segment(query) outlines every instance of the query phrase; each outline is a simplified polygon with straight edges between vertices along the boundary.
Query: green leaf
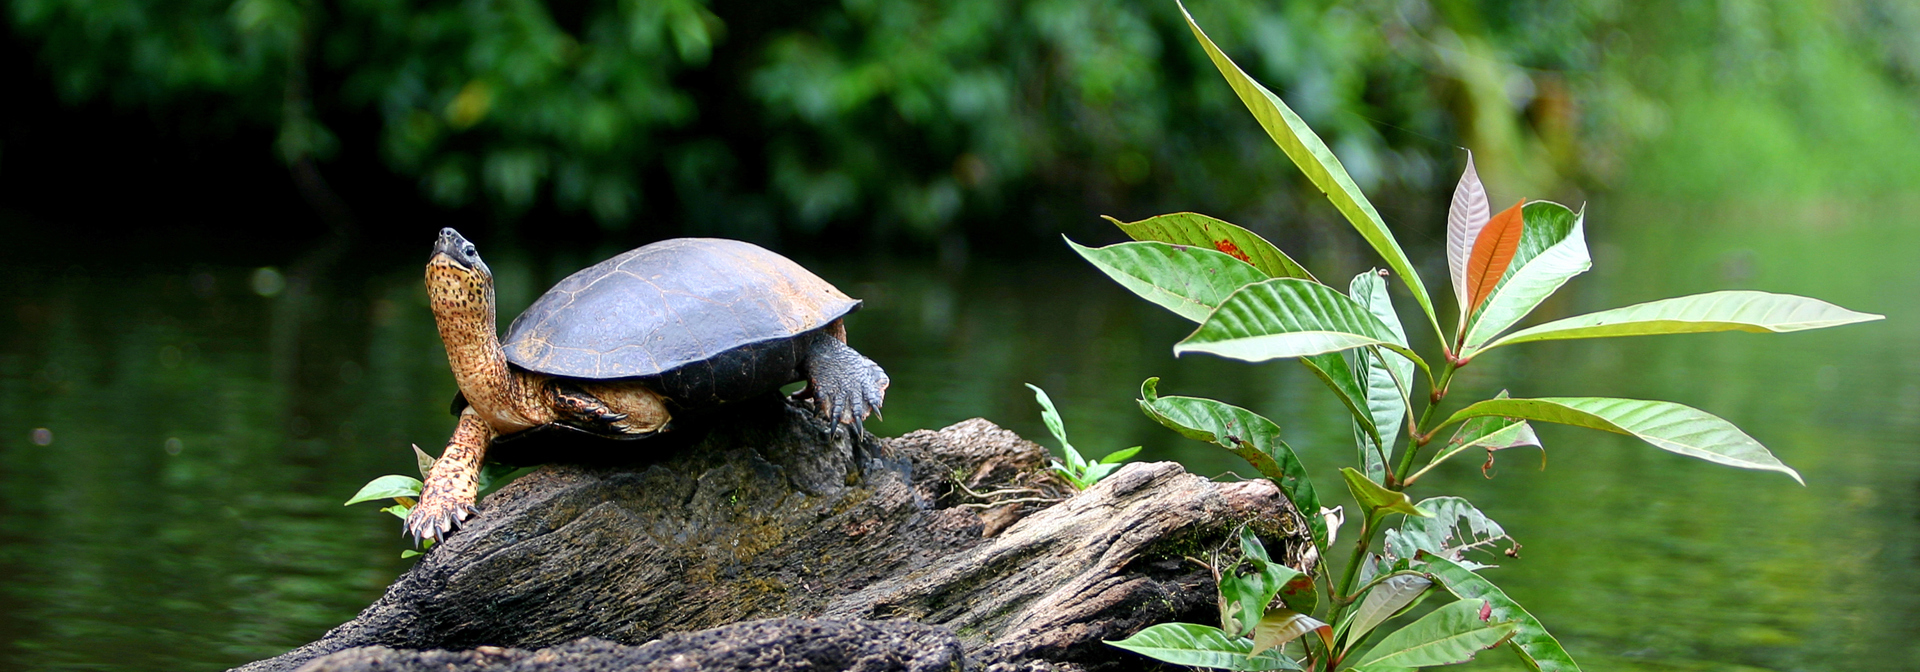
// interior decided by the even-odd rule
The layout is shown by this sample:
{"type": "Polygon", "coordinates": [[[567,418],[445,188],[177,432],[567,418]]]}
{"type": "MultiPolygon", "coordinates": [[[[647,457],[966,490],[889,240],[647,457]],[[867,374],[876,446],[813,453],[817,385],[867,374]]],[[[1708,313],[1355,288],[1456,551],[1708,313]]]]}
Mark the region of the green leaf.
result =
{"type": "Polygon", "coordinates": [[[401,556],[403,559],[417,557],[423,555],[420,551],[410,549],[402,550],[401,556]]]}
{"type": "Polygon", "coordinates": [[[1455,664],[1470,661],[1477,652],[1498,645],[1516,633],[1518,625],[1496,619],[1482,620],[1479,614],[1488,601],[1477,599],[1462,599],[1437,609],[1418,620],[1384,637],[1356,666],[1356,670],[1398,669],[1455,664]]]}
{"type": "Polygon", "coordinates": [[[1583,231],[1583,212],[1578,214],[1557,203],[1537,201],[1523,207],[1526,229],[1508,274],[1495,289],[1484,307],[1473,318],[1462,351],[1471,352],[1520,320],[1573,277],[1590,269],[1591,262],[1583,231]]]}
{"type": "MultiPolygon", "coordinates": [[[[1482,416],[1465,421],[1442,450],[1436,452],[1428,464],[1430,468],[1472,447],[1485,447],[1489,452],[1524,446],[1544,447],[1528,421],[1520,419],[1491,416],[1482,416]]],[[[1499,399],[1508,398],[1508,391],[1503,390],[1494,398],[1499,399]]]]}
{"type": "Polygon", "coordinates": [[[1042,420],[1052,435],[1063,444],[1068,444],[1062,420],[1050,398],[1042,389],[1028,382],[1027,387],[1034,391],[1037,403],[1042,407],[1042,420]]]}
{"type": "Polygon", "coordinates": [[[1475,403],[1453,414],[1443,425],[1481,416],[1503,416],[1578,426],[1631,435],[1663,450],[1739,468],[1775,471],[1785,474],[1804,485],[1799,473],[1779,461],[1761,444],[1727,421],[1700,410],[1672,402],[1583,397],[1579,398],[1494,399],[1475,403]]]}
{"type": "Polygon", "coordinates": [[[1126,289],[1191,321],[1201,322],[1229,295],[1243,285],[1266,280],[1269,276],[1253,266],[1214,249],[1154,242],[1129,242],[1098,248],[1088,248],[1068,240],[1068,244],[1085,259],[1126,289]]]}
{"type": "Polygon", "coordinates": [[[1310,632],[1319,632],[1324,645],[1331,646],[1331,626],[1310,616],[1290,609],[1280,608],[1267,613],[1254,630],[1252,651],[1256,654],[1274,650],[1310,632]]]}
{"type": "Polygon", "coordinates": [[[516,466],[493,462],[486,462],[479,471],[477,482],[478,490],[484,492],[495,486],[496,482],[518,470],[516,466]]]}
{"type": "Polygon", "coordinates": [[[1411,608],[1432,584],[1427,578],[1413,574],[1399,574],[1384,578],[1371,588],[1355,610],[1342,635],[1343,641],[1349,646],[1362,641],[1376,627],[1390,618],[1411,608]]]}
{"type": "Polygon", "coordinates": [[[1280,596],[1283,603],[1289,608],[1302,613],[1313,613],[1317,607],[1319,597],[1317,587],[1312,574],[1301,574],[1283,586],[1280,596]]]}
{"type": "Polygon", "coordinates": [[[1288,583],[1301,576],[1301,572],[1272,561],[1260,541],[1250,528],[1242,527],[1239,532],[1242,557],[1229,564],[1216,561],[1221,570],[1218,586],[1221,598],[1222,624],[1226,631],[1243,636],[1250,635],[1267,613],[1275,598],[1288,583]]]}
{"type": "Polygon", "coordinates": [[[1428,293],[1409,260],[1376,211],[1329,148],[1280,98],[1248,76],[1209,39],[1182,4],[1181,10],[1191,30],[1211,60],[1266,132],[1360,233],[1407,285],[1437,333],[1441,334],[1428,293]]]}
{"type": "Polygon", "coordinates": [[[1368,403],[1368,395],[1352,369],[1345,352],[1333,352],[1302,357],[1297,360],[1331,388],[1350,413],[1360,432],[1364,433],[1367,440],[1378,438],[1379,432],[1373,423],[1368,403]]]}
{"type": "Polygon", "coordinates": [[[1248,410],[1211,399],[1178,396],[1158,397],[1156,376],[1143,382],[1139,403],[1144,413],[1157,422],[1189,438],[1217,444],[1240,456],[1275,483],[1306,521],[1313,534],[1316,546],[1324,553],[1327,536],[1326,521],[1318,515],[1321,505],[1312,483],[1294,451],[1279,438],[1280,428],[1270,420],[1248,410]]]}
{"type": "Polygon", "coordinates": [[[1325,285],[1297,279],[1281,278],[1248,285],[1233,293],[1190,336],[1175,345],[1174,353],[1201,352],[1253,362],[1314,355],[1370,345],[1384,346],[1416,363],[1424,371],[1428,366],[1409,349],[1395,341],[1400,337],[1364,306],[1325,285]]]}
{"type": "Polygon", "coordinates": [[[1530,613],[1512,600],[1494,584],[1461,566],[1443,558],[1423,557],[1426,564],[1423,569],[1450,592],[1463,600],[1485,600],[1491,604],[1491,621],[1516,625],[1516,629],[1509,643],[1528,663],[1530,667],[1541,672],[1579,672],[1579,667],[1559,644],[1530,613]]]}
{"type": "Polygon", "coordinates": [[[1277,651],[1270,651],[1260,656],[1250,656],[1254,641],[1247,638],[1233,636],[1217,628],[1190,623],[1162,623],[1147,628],[1124,640],[1104,642],[1110,645],[1146,656],[1169,664],[1251,671],[1300,669],[1297,664],[1277,651]]]}
{"type": "Polygon", "coordinates": [[[379,510],[395,516],[403,520],[407,518],[411,511],[412,507],[404,505],[397,504],[379,510]]]}
{"type": "MultiPolygon", "coordinates": [[[[1366,408],[1375,432],[1367,433],[1364,426],[1356,428],[1361,439],[1377,439],[1374,451],[1362,446],[1362,462],[1370,479],[1383,480],[1408,408],[1407,396],[1412,383],[1414,366],[1411,361],[1399,356],[1389,356],[1378,348],[1363,348],[1345,352],[1356,378],[1356,384],[1366,390],[1366,408]]],[[[1387,292],[1385,281],[1377,271],[1371,271],[1355,276],[1350,285],[1350,296],[1388,327],[1398,345],[1407,346],[1407,339],[1387,292]]]]}
{"type": "Polygon", "coordinates": [[[1309,280],[1315,279],[1307,270],[1265,239],[1242,227],[1206,215],[1185,212],[1157,216],[1136,222],[1126,223],[1111,217],[1102,216],[1137,241],[1153,241],[1215,250],[1247,263],[1264,273],[1266,277],[1288,277],[1309,280]]]}
{"type": "Polygon", "coordinates": [[[1084,489],[1099,481],[1121,466],[1120,464],[1114,463],[1100,463],[1098,464],[1088,464],[1084,472],[1083,477],[1085,484],[1080,489],[1084,489]]]}
{"type": "Polygon", "coordinates": [[[411,447],[416,459],[416,465],[420,473],[421,478],[425,479],[429,477],[433,465],[437,459],[426,453],[416,445],[411,445],[411,447]]]}
{"type": "Polygon", "coordinates": [[[420,495],[423,485],[419,479],[401,475],[386,475],[369,482],[344,504],[349,505],[362,502],[401,497],[416,497],[420,495]]]}
{"type": "Polygon", "coordinates": [[[1062,419],[1048,395],[1040,388],[1029,383],[1025,385],[1035,392],[1036,401],[1042,408],[1042,419],[1052,435],[1061,443],[1065,460],[1063,475],[1080,489],[1084,489],[1092,484],[1096,479],[1086,478],[1088,463],[1068,441],[1062,419]]]}
{"type": "MultiPolygon", "coordinates": [[[[1465,421],[1448,442],[1454,451],[1475,446],[1483,446],[1492,451],[1522,446],[1542,447],[1537,437],[1526,420],[1494,416],[1484,416],[1465,421]]],[[[1498,399],[1509,399],[1509,392],[1503,389],[1493,398],[1498,399]]],[[[1434,463],[1442,459],[1437,456],[1434,463]]]]}
{"type": "Polygon", "coordinates": [[[1728,331],[1786,333],[1884,319],[1882,315],[1856,312],[1813,298],[1744,290],[1731,290],[1666,299],[1557,320],[1512,333],[1466,355],[1470,357],[1500,346],[1533,341],[1728,331]]]}
{"type": "Polygon", "coordinates": [[[1350,467],[1343,467],[1341,471],[1355,499],[1368,514],[1369,520],[1388,513],[1402,513],[1411,516],[1428,517],[1432,514],[1412,504],[1406,495],[1402,492],[1390,490],[1370,480],[1363,474],[1350,467]]]}
{"type": "Polygon", "coordinates": [[[1134,456],[1142,450],[1142,446],[1136,446],[1111,453],[1101,459],[1099,463],[1107,465],[1117,465],[1134,456]]]}
{"type": "Polygon", "coordinates": [[[1421,552],[1449,559],[1472,571],[1491,566],[1464,559],[1469,550],[1485,550],[1501,541],[1514,542],[1502,527],[1462,497],[1441,496],[1422,500],[1417,506],[1434,514],[1433,518],[1409,518],[1399,529],[1387,530],[1385,548],[1391,559],[1411,559],[1421,552]]]}

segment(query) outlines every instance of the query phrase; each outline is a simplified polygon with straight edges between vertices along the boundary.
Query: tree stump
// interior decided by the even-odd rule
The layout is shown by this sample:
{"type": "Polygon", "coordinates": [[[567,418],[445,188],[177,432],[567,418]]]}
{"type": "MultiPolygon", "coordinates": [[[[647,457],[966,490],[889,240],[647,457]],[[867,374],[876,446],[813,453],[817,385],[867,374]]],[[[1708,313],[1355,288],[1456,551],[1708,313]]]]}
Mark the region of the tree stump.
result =
{"type": "MultiPolygon", "coordinates": [[[[474,520],[426,555],[359,616],[306,646],[238,670],[537,669],[565,660],[567,669],[771,669],[907,669],[1091,667],[1140,659],[1101,643],[1168,620],[1217,622],[1212,575],[1197,562],[1250,521],[1282,559],[1309,549],[1300,517],[1269,482],[1216,483],[1169,463],[1131,463],[1079,494],[1049,474],[1046,450],[982,419],[880,441],[863,433],[834,433],[809,407],[772,396],[732,407],[706,429],[688,429],[677,446],[665,442],[624,449],[628,464],[543,466],[484,499],[474,520]]],[[[517,451],[574,459],[560,447],[520,446],[517,451]]]]}

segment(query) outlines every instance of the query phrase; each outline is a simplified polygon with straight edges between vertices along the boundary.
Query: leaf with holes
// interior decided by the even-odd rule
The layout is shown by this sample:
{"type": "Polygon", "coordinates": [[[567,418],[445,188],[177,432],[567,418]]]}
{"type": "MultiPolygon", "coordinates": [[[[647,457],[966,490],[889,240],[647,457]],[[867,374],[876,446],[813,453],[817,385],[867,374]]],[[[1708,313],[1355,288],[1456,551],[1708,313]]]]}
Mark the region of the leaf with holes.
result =
{"type": "Polygon", "coordinates": [[[1387,530],[1385,549],[1391,559],[1412,559],[1421,551],[1451,560],[1470,570],[1475,570],[1492,566],[1465,559],[1465,553],[1472,550],[1488,550],[1503,541],[1511,546],[1514,542],[1502,527],[1463,498],[1444,496],[1425,499],[1416,505],[1435,514],[1430,518],[1409,518],[1400,528],[1387,530]]]}

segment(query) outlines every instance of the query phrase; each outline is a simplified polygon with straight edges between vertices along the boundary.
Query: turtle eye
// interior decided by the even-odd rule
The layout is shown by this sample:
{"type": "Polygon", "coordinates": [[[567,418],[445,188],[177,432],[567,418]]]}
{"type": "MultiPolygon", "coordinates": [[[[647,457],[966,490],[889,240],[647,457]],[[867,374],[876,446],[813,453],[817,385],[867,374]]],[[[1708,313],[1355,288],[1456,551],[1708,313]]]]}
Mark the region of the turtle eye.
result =
{"type": "Polygon", "coordinates": [[[477,251],[475,247],[471,245],[466,245],[463,250],[464,255],[469,258],[473,258],[477,256],[477,251]]]}

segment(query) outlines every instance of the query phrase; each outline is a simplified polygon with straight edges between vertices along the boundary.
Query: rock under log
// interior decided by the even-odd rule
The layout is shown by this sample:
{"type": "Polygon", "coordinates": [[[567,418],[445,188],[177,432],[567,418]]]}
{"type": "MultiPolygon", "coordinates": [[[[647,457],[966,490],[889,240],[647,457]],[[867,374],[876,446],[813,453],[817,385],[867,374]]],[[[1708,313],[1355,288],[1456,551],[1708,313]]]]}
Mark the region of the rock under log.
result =
{"type": "Polygon", "coordinates": [[[1082,666],[1140,660],[1100,643],[1165,620],[1217,621],[1212,576],[1188,557],[1204,557],[1250,520],[1282,559],[1307,550],[1298,516],[1267,481],[1216,483],[1169,463],[1132,463],[1077,495],[1048,473],[1046,450],[980,418],[887,440],[833,433],[806,407],[770,397],[741,405],[707,429],[686,432],[680,446],[635,444],[628,456],[652,454],[620,466],[549,465],[516,480],[482,501],[478,517],[427,554],[357,618],[286,654],[237,668],[244,671],[434,669],[532,669],[567,656],[566,669],[725,669],[751,657],[743,642],[763,641],[762,664],[813,669],[926,669],[1082,666]]]}

